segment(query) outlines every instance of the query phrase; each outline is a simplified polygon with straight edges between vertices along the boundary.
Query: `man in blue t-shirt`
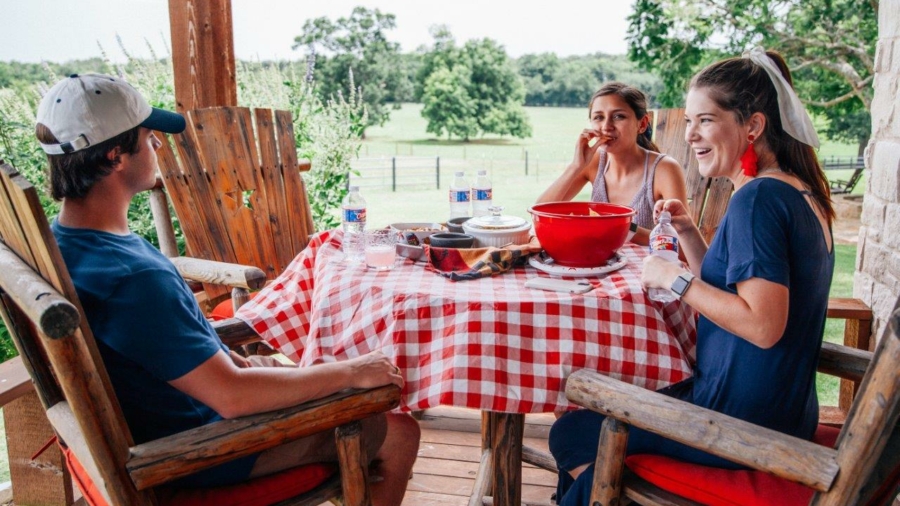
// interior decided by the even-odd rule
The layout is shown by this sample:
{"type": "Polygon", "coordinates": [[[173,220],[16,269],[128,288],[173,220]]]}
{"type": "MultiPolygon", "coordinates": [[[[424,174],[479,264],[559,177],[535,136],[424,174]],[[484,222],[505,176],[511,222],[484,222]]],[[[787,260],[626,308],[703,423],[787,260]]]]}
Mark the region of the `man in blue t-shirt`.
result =
{"type": "MultiPolygon", "coordinates": [[[[57,83],[43,98],[38,109],[36,135],[48,157],[52,197],[62,201],[60,213],[51,226],[97,342],[97,346],[136,444],[224,419],[274,410],[321,398],[347,388],[368,388],[392,383],[403,385],[398,369],[380,351],[342,362],[303,368],[283,366],[260,357],[245,359],[227,349],[202,314],[191,292],[170,261],[146,241],[129,230],[127,212],[133,196],[154,186],[158,167],[156,151],[162,143],[153,130],[176,134],[186,128],[183,116],[151,107],[139,93],[122,79],[103,75],[74,75],[57,83]]],[[[419,427],[408,415],[391,414],[364,421],[365,440],[384,480],[372,485],[373,505],[400,505],[418,448],[419,427]]],[[[223,486],[308,463],[337,460],[334,438],[328,431],[180,479],[179,485],[189,487],[223,486]]]]}

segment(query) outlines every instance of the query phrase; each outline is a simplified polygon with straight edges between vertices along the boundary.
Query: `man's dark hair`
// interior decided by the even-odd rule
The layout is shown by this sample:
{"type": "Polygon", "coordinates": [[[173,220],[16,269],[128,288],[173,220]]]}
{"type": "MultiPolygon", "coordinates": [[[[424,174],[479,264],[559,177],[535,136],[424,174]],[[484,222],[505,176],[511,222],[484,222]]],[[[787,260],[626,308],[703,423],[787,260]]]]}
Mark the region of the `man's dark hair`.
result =
{"type": "MultiPolygon", "coordinates": [[[[113,168],[118,161],[118,157],[111,160],[106,156],[112,149],[119,148],[121,154],[136,154],[139,150],[139,126],[138,126],[100,143],[72,153],[57,155],[48,154],[51,196],[58,201],[65,198],[74,199],[83,199],[98,180],[111,173],[113,168]]],[[[43,144],[55,144],[59,142],[51,131],[45,125],[38,123],[35,130],[36,138],[43,144]]]]}

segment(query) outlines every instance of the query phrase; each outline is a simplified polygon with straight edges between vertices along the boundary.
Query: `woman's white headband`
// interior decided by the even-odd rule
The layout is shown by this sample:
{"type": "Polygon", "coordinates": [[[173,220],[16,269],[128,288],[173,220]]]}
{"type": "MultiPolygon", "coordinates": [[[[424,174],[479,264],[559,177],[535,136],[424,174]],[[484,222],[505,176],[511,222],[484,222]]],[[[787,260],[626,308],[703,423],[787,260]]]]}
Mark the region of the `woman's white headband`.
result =
{"type": "Polygon", "coordinates": [[[769,76],[777,92],[780,116],[783,129],[790,135],[801,142],[815,148],[820,146],[819,139],[806,110],[793,88],[786,80],[777,66],[766,54],[764,49],[758,46],[744,52],[742,57],[750,60],[764,69],[769,76]]]}

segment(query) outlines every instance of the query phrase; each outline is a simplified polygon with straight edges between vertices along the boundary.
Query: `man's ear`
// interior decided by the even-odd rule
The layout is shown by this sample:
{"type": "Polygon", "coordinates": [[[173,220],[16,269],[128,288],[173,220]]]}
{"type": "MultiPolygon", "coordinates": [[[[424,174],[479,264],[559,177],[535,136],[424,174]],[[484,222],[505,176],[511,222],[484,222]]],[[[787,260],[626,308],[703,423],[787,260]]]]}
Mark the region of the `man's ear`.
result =
{"type": "Polygon", "coordinates": [[[117,169],[121,163],[121,149],[118,145],[108,151],[106,154],[107,159],[113,163],[113,170],[117,169]]]}

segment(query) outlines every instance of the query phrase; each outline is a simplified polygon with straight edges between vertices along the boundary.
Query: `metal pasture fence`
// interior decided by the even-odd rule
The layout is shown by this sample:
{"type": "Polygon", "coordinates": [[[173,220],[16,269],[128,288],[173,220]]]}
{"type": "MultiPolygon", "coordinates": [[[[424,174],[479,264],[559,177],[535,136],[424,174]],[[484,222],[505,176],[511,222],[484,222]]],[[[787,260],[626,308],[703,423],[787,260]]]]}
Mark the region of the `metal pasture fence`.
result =
{"type": "Polygon", "coordinates": [[[850,156],[842,157],[830,156],[820,159],[820,163],[822,164],[823,170],[840,170],[864,168],[864,157],[860,156],[856,157],[850,156]]]}
{"type": "MultiPolygon", "coordinates": [[[[496,182],[496,178],[524,177],[530,180],[553,180],[570,161],[565,159],[543,160],[536,156],[530,156],[526,150],[521,158],[470,157],[465,159],[437,156],[386,156],[361,158],[354,160],[352,164],[351,184],[366,188],[389,188],[395,192],[399,189],[416,188],[440,189],[449,185],[456,171],[464,171],[471,183],[477,170],[487,170],[489,176],[496,182]]],[[[862,157],[839,157],[831,156],[820,159],[824,170],[858,169],[865,165],[862,157]]]]}
{"type": "Polygon", "coordinates": [[[400,188],[416,187],[439,189],[448,185],[457,171],[463,171],[470,180],[474,180],[476,170],[487,170],[490,177],[499,176],[522,176],[540,179],[542,166],[546,177],[552,177],[568,163],[566,160],[542,160],[537,156],[530,156],[526,150],[522,158],[497,158],[491,157],[447,158],[439,156],[387,156],[358,158],[351,163],[352,172],[349,183],[364,188],[391,188],[393,192],[400,188]]]}

